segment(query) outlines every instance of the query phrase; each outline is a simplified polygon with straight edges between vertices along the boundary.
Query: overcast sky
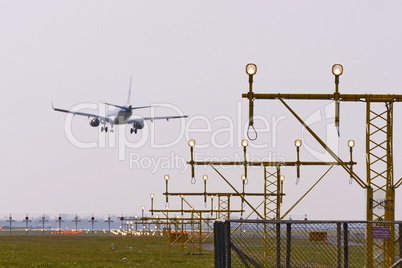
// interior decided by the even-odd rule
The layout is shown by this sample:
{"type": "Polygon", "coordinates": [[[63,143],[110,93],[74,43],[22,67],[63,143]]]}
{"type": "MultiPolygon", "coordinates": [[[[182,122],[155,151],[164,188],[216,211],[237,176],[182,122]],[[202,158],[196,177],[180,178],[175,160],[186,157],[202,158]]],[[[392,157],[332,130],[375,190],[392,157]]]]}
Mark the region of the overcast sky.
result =
{"type": "MultiPolygon", "coordinates": [[[[240,96],[248,90],[248,78],[244,71],[246,63],[253,62],[259,67],[254,79],[254,91],[264,93],[333,93],[334,79],[330,68],[335,62],[344,65],[344,73],[340,78],[340,93],[386,93],[401,94],[402,3],[398,1],[144,1],[16,1],[0,0],[0,100],[2,115],[0,213],[138,213],[142,205],[149,209],[149,194],[155,193],[155,208],[161,209],[165,206],[163,174],[171,174],[169,187],[172,192],[202,192],[201,175],[209,174],[208,190],[219,192],[232,191],[211,168],[196,167],[196,183],[192,184],[188,167],[182,163],[189,159],[188,138],[194,138],[203,148],[195,148],[200,160],[214,157],[232,159],[243,153],[239,143],[245,136],[243,130],[247,117],[248,102],[240,96]],[[71,120],[64,114],[52,111],[51,104],[68,110],[82,104],[88,107],[102,101],[125,105],[130,76],[133,80],[131,104],[140,106],[152,104],[162,105],[152,110],[138,110],[137,116],[150,116],[152,111],[156,116],[177,115],[178,111],[191,116],[185,121],[175,120],[150,122],[136,135],[129,135],[129,127],[117,129],[114,134],[105,134],[90,126],[88,118],[76,116],[71,120]],[[85,149],[71,141],[70,129],[75,140],[95,148],[85,149]]],[[[258,138],[249,148],[250,157],[294,161],[296,156],[293,141],[304,136],[301,161],[318,161],[323,152],[279,101],[255,101],[255,114],[261,117],[254,124],[260,129],[258,138]]],[[[329,140],[346,162],[350,159],[346,141],[356,139],[354,158],[358,163],[354,170],[365,181],[365,103],[341,103],[341,136],[334,145],[333,107],[330,101],[288,101],[302,118],[311,121],[313,127],[324,140],[329,140]]],[[[349,185],[349,176],[338,166],[332,170],[290,214],[296,218],[307,213],[310,219],[365,219],[365,191],[354,182],[349,185]]],[[[296,186],[296,169],[284,168],[286,196],[281,209],[285,211],[325,172],[326,167],[302,167],[300,181],[296,186]]],[[[395,103],[394,127],[395,179],[402,177],[401,158],[401,104],[395,103]]],[[[263,172],[261,168],[251,170],[246,191],[263,192],[263,172]]],[[[241,169],[219,168],[236,187],[241,188],[241,169]]],[[[201,197],[190,201],[199,209],[205,207],[201,197]]],[[[397,220],[402,217],[398,203],[402,190],[397,188],[397,220]]],[[[172,208],[180,203],[173,196],[169,201],[172,208]]],[[[232,205],[238,208],[239,200],[232,205]]]]}

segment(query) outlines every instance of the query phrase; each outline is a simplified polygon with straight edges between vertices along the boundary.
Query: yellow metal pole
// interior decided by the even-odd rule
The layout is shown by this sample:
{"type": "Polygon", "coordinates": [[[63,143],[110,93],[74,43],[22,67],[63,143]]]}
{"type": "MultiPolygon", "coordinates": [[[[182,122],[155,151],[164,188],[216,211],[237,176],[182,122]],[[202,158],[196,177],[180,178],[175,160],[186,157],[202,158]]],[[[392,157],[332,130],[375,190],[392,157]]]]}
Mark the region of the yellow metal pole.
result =
{"type": "MultiPolygon", "coordinates": [[[[367,185],[366,208],[366,220],[369,222],[373,221],[373,189],[371,186],[371,161],[370,152],[371,130],[371,122],[370,118],[371,110],[371,104],[369,100],[366,103],[366,181],[367,185]]],[[[370,222],[367,226],[367,261],[366,268],[373,268],[374,256],[372,229],[373,226],[370,222]]]]}
{"type": "MultiPolygon", "coordinates": [[[[395,220],[394,203],[395,197],[393,173],[393,141],[392,137],[393,127],[393,104],[392,102],[387,105],[387,143],[386,147],[387,151],[387,174],[386,189],[385,212],[385,221],[392,222],[395,220]]],[[[390,229],[390,238],[385,240],[385,250],[384,254],[385,258],[385,263],[386,267],[390,267],[394,263],[395,253],[395,245],[394,241],[395,235],[395,229],[393,224],[387,225],[390,229]]]]}
{"type": "Polygon", "coordinates": [[[275,218],[276,220],[280,219],[280,207],[281,191],[280,187],[281,183],[280,177],[281,173],[280,170],[280,166],[278,166],[277,169],[277,188],[276,193],[277,191],[276,202],[276,214],[275,218]]]}

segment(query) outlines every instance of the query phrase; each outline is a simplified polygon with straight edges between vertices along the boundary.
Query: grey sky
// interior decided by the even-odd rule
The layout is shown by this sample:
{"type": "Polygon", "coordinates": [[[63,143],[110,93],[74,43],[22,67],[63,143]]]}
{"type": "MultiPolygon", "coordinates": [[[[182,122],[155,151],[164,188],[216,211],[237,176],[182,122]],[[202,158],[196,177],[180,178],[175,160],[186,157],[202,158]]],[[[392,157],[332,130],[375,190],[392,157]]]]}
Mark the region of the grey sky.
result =
{"type": "MultiPolygon", "coordinates": [[[[171,191],[202,191],[201,175],[207,172],[211,189],[228,190],[210,169],[197,168],[197,184],[191,184],[189,171],[182,168],[130,168],[129,155],[158,160],[173,156],[188,158],[189,154],[186,137],[170,148],[152,148],[150,142],[139,148],[125,150],[126,160],[119,160],[119,148],[80,149],[66,139],[64,127],[65,115],[51,111],[51,100],[59,107],[70,108],[78,104],[105,101],[122,104],[126,100],[129,78],[133,75],[132,104],[141,106],[156,103],[173,104],[191,116],[204,116],[211,121],[211,133],[191,133],[199,144],[211,143],[213,133],[229,126],[229,122],[215,117],[223,115],[232,118],[235,130],[232,140],[236,147],[220,149],[212,147],[197,150],[206,156],[231,157],[242,150],[238,146],[244,135],[238,135],[238,113],[243,126],[247,115],[247,102],[240,97],[249,88],[244,68],[249,61],[257,64],[258,72],[254,79],[255,92],[333,93],[332,63],[341,63],[344,67],[339,90],[346,93],[401,93],[402,2],[398,1],[10,1],[0,0],[0,102],[3,115],[1,140],[1,162],[0,213],[58,213],[136,213],[143,204],[149,209],[149,194],[156,193],[156,207],[164,207],[164,173],[172,176],[171,191]]],[[[337,167],[291,214],[298,215],[306,214],[315,219],[365,219],[365,192],[355,183],[349,186],[348,175],[337,167]]],[[[269,144],[269,148],[249,150],[251,156],[265,157],[274,154],[287,160],[295,160],[294,139],[300,138],[302,129],[280,103],[273,101],[255,101],[255,113],[266,117],[273,127],[273,120],[280,120],[275,132],[261,133],[255,144],[269,144]]],[[[364,133],[365,104],[342,104],[340,150],[342,158],[348,159],[347,139],[356,139],[356,172],[365,179],[364,133]]],[[[296,170],[289,168],[284,171],[287,196],[282,207],[284,211],[307,190],[326,169],[303,168],[300,183],[295,185],[296,170]]],[[[155,121],[155,140],[160,144],[173,141],[180,133],[180,121],[155,121]]],[[[73,132],[81,141],[98,141],[99,129],[89,127],[88,119],[75,117],[73,121],[73,132]]],[[[396,104],[394,125],[395,177],[400,178],[401,145],[400,104],[396,104]]],[[[312,103],[304,102],[289,102],[305,119],[331,102],[312,103]]],[[[252,191],[262,190],[262,170],[252,170],[254,181],[247,186],[252,191]]],[[[240,185],[241,170],[221,169],[235,184],[240,185]]],[[[325,136],[332,120],[314,125],[317,131],[325,136]]],[[[173,110],[161,107],[155,110],[156,115],[170,115],[173,110]]],[[[227,132],[215,136],[222,144],[230,138],[227,132]]],[[[302,148],[302,160],[317,160],[302,148]]],[[[201,120],[196,120],[188,128],[207,127],[201,120]]],[[[129,137],[132,142],[138,141],[143,134],[129,137]]],[[[149,111],[141,110],[138,115],[149,116],[149,111]]],[[[256,127],[264,127],[261,121],[256,121],[256,127]]],[[[314,144],[312,138],[306,138],[307,143],[314,144]]],[[[402,191],[397,189],[397,203],[402,191]]],[[[397,211],[397,219],[401,219],[401,213],[397,211]]]]}

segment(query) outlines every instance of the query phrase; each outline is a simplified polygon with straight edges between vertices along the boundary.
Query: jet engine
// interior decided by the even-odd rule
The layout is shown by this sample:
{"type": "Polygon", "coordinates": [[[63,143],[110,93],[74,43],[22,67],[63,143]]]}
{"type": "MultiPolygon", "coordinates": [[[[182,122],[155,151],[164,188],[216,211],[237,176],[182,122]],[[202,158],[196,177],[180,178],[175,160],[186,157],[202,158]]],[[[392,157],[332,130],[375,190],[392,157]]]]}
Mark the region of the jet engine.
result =
{"type": "Polygon", "coordinates": [[[134,126],[135,129],[143,129],[144,127],[144,122],[142,121],[135,121],[134,126]]]}
{"type": "Polygon", "coordinates": [[[98,127],[100,123],[100,120],[98,118],[94,118],[90,121],[90,125],[93,127],[98,127]]]}

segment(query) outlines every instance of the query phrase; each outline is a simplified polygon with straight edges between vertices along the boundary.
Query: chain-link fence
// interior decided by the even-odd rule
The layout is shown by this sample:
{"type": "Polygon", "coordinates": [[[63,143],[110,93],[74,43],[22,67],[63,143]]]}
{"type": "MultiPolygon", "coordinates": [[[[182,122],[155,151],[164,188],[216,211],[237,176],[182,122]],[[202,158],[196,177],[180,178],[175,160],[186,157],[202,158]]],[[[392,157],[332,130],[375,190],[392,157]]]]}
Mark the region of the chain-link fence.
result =
{"type": "Polygon", "coordinates": [[[215,267],[360,267],[369,267],[373,268],[382,267],[402,267],[401,255],[402,251],[402,222],[387,223],[383,222],[309,221],[271,221],[229,220],[224,222],[215,222],[215,267]]]}

